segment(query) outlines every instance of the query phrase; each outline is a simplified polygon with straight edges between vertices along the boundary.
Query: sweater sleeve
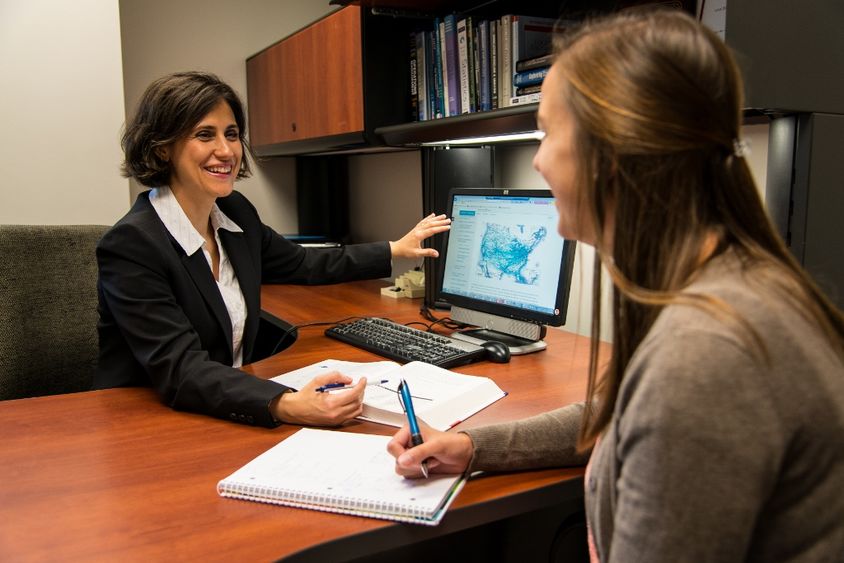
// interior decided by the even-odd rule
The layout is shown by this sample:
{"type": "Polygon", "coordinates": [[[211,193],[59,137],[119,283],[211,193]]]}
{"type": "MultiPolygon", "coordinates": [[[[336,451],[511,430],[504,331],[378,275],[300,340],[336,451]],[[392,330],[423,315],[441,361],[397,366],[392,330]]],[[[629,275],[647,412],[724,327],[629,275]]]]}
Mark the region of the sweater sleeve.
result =
{"type": "Polygon", "coordinates": [[[590,454],[577,452],[576,445],[584,406],[581,402],[518,421],[470,429],[464,431],[472,439],[474,446],[474,455],[469,467],[470,471],[484,470],[499,471],[562,466],[585,465],[590,454]]]}

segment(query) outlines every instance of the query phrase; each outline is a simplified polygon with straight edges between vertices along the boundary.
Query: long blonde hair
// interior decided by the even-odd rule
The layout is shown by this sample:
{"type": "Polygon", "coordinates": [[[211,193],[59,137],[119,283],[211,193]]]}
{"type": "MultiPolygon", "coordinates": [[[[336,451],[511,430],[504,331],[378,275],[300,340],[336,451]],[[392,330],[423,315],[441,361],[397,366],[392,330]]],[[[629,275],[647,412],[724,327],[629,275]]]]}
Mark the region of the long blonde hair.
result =
{"type": "MultiPolygon", "coordinates": [[[[587,402],[580,437],[580,447],[590,447],[610,421],[627,364],[666,304],[685,303],[700,307],[721,318],[736,317],[729,307],[715,298],[681,292],[699,269],[703,244],[715,234],[718,240],[714,255],[730,248],[745,262],[771,265],[769,282],[819,327],[844,361],[844,320],[840,311],[826,298],[790,254],[767,217],[746,161],[736,149],[742,115],[743,90],[740,72],[728,48],[713,32],[679,10],[630,11],[589,23],[563,41],[556,63],[564,76],[564,91],[544,94],[564,96],[574,119],[578,164],[577,183],[582,207],[593,219],[597,237],[592,323],[592,345],[587,402]],[[601,264],[605,265],[615,287],[612,304],[613,351],[606,369],[599,375],[598,340],[600,330],[601,264]],[[609,209],[612,213],[612,246],[605,240],[609,209]]],[[[751,340],[762,346],[752,327],[746,326],[751,340]]]]}

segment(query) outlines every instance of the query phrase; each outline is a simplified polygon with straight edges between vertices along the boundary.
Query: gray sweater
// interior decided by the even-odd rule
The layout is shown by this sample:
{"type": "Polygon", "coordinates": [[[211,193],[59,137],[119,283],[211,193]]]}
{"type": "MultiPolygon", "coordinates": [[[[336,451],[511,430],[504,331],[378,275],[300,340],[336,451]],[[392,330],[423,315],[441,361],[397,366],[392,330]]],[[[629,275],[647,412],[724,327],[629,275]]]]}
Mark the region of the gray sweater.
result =
{"type": "MultiPolygon", "coordinates": [[[[844,561],[844,366],[814,326],[763,281],[758,268],[744,271],[732,253],[713,259],[687,291],[716,296],[732,306],[760,335],[771,361],[760,360],[742,328],[719,320],[695,307],[676,305],[665,308],[635,354],[625,374],[612,420],[592,454],[586,481],[586,513],[600,561],[693,562],[766,561],[844,561]]],[[[504,470],[580,464],[586,460],[574,450],[583,405],[570,406],[523,421],[467,430],[476,447],[470,470],[504,470]]]]}

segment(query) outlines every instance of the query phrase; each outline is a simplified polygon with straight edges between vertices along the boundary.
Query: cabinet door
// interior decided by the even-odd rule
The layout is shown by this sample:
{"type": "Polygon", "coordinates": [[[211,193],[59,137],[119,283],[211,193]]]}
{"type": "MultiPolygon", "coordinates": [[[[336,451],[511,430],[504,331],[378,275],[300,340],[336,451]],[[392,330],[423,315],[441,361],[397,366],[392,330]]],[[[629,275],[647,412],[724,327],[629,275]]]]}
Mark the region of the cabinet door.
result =
{"type": "Polygon", "coordinates": [[[247,62],[247,77],[250,139],[253,146],[258,147],[277,143],[358,132],[364,130],[361,40],[361,9],[357,6],[348,6],[324,18],[250,58],[247,62]]]}

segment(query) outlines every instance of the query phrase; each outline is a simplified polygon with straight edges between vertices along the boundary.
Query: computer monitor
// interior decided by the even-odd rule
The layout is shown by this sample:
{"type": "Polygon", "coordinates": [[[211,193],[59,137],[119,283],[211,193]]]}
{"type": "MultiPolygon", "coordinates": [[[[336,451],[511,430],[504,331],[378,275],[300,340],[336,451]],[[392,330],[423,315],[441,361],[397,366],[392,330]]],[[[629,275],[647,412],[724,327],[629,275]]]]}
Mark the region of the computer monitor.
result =
{"type": "Polygon", "coordinates": [[[450,192],[448,213],[453,220],[444,245],[441,297],[451,305],[451,318],[480,328],[456,332],[451,336],[478,343],[497,340],[509,346],[512,354],[521,354],[545,349],[544,337],[546,325],[559,326],[565,323],[574,256],[575,242],[563,239],[557,232],[558,215],[549,189],[536,190],[456,188],[450,192]]]}

